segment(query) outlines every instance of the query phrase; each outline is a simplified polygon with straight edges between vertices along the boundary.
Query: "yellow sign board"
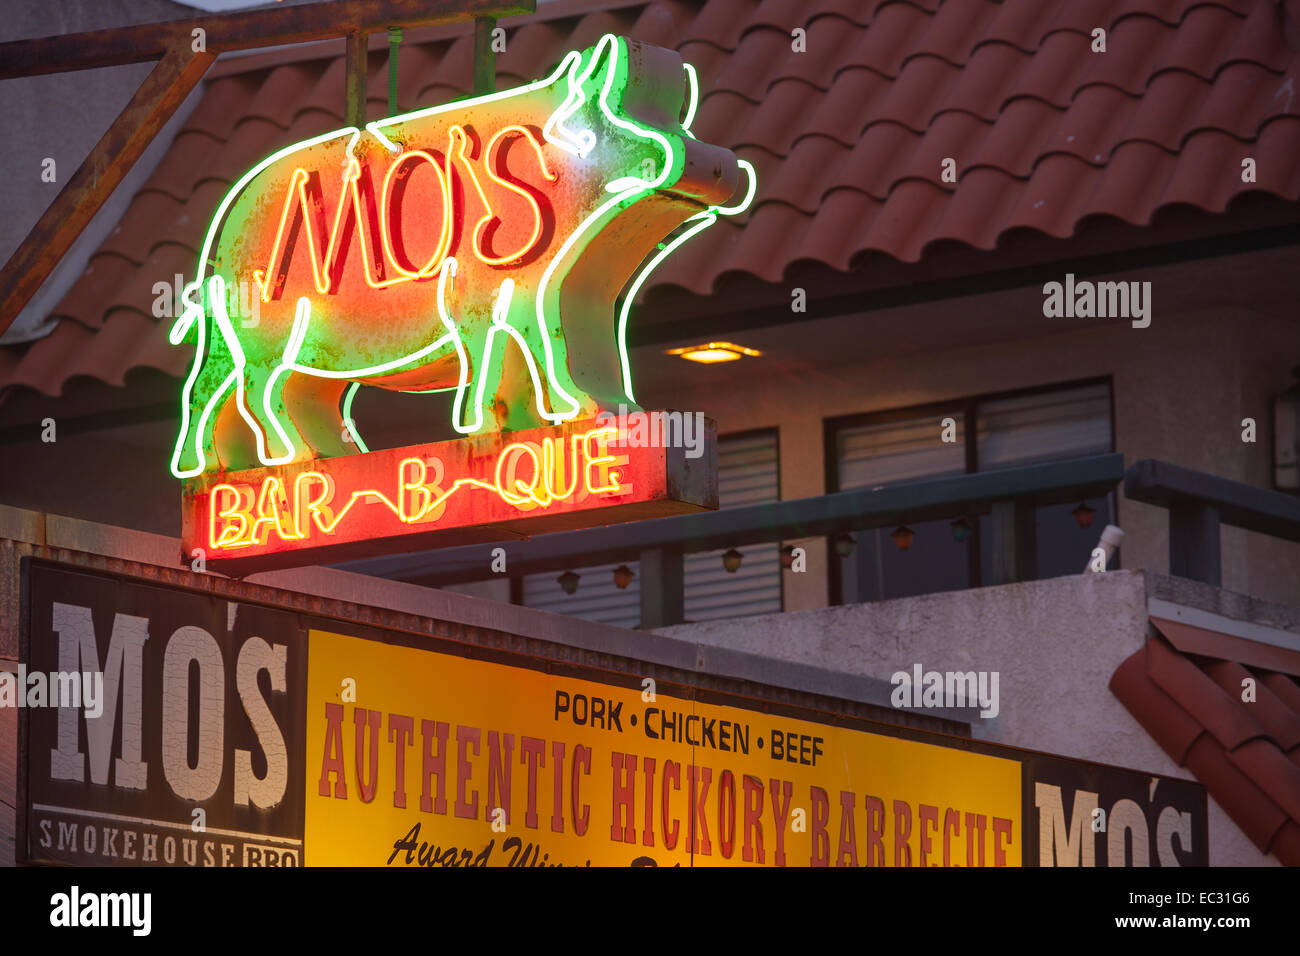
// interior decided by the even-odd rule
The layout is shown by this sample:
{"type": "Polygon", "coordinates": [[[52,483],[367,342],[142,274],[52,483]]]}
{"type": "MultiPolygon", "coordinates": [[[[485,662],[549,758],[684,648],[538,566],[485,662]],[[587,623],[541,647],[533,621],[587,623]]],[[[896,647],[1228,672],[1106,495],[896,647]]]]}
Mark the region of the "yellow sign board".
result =
{"type": "Polygon", "coordinates": [[[656,694],[651,687],[629,688],[314,630],[309,635],[304,860],[308,865],[445,866],[757,865],[1018,866],[1022,861],[1021,764],[1015,760],[846,728],[656,694]]]}

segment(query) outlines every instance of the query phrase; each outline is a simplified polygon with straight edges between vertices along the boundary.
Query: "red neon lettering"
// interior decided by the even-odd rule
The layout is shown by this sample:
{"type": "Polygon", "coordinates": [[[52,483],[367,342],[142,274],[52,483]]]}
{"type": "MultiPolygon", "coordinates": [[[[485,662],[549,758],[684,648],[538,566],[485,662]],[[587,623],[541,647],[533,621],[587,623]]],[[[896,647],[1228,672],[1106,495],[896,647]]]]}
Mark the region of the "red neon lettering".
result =
{"type": "Polygon", "coordinates": [[[294,170],[286,196],[264,279],[262,293],[263,302],[281,298],[291,260],[300,234],[305,232],[316,290],[322,294],[337,292],[347,248],[364,210],[364,236],[361,244],[366,280],[373,288],[390,284],[395,280],[383,281],[384,260],[375,242],[380,232],[369,169],[363,170],[356,159],[350,159],[335,212],[333,228],[326,232],[324,201],[319,174],[298,168],[294,170]],[[360,182],[364,184],[367,202],[362,203],[360,182]]]}
{"type": "Polygon", "coordinates": [[[420,150],[413,150],[402,154],[389,168],[384,181],[381,206],[381,233],[385,252],[397,272],[408,278],[419,278],[431,275],[438,270],[449,249],[452,237],[453,214],[449,179],[431,154],[420,150]],[[405,248],[402,226],[402,201],[411,176],[418,162],[426,162],[437,176],[442,200],[442,226],[438,242],[433,253],[423,266],[415,266],[405,248]]]}
{"type": "Polygon", "coordinates": [[[495,465],[482,465],[489,473],[482,478],[467,476],[446,484],[441,458],[405,458],[399,463],[395,494],[374,487],[351,491],[340,504],[334,477],[319,471],[301,472],[294,479],[291,493],[279,476],[266,476],[259,486],[217,484],[209,492],[209,544],[213,551],[267,545],[273,532],[280,542],[301,541],[322,535],[332,535],[357,502],[383,504],[401,523],[434,522],[444,517],[448,502],[462,487],[471,486],[494,493],[505,503],[524,511],[588,496],[630,493],[631,485],[619,482],[619,473],[609,468],[621,458],[602,454],[612,427],[569,436],[567,450],[564,437],[508,444],[496,457],[495,465]],[[606,483],[594,485],[593,472],[606,483]]]}
{"type": "Polygon", "coordinates": [[[209,544],[212,549],[244,547],[253,543],[250,535],[253,500],[252,490],[247,486],[236,486],[221,483],[211,490],[209,502],[210,511],[209,544]],[[223,526],[218,534],[218,522],[223,526]]]}
{"type": "Polygon", "coordinates": [[[465,152],[473,140],[464,127],[454,124],[449,131],[448,149],[441,162],[429,151],[413,149],[401,153],[387,168],[377,201],[370,169],[350,156],[330,227],[319,172],[297,167],[290,177],[266,270],[254,272],[261,285],[263,302],[282,297],[298,240],[305,235],[316,291],[321,294],[337,294],[353,233],[360,232],[365,279],[372,289],[436,275],[453,244],[456,218],[453,165],[479,198],[485,210],[474,226],[471,244],[475,257],[491,267],[511,264],[527,256],[542,239],[545,219],[537,200],[524,183],[508,175],[503,157],[512,138],[527,142],[544,182],[553,183],[559,177],[548,167],[539,139],[528,127],[508,125],[494,133],[476,159],[465,152]],[[438,239],[425,263],[416,265],[407,247],[403,221],[404,200],[413,175],[419,164],[427,164],[437,178],[441,221],[438,239]],[[530,234],[519,248],[496,257],[487,247],[501,223],[498,199],[509,192],[526,202],[533,220],[530,234]],[[474,167],[479,164],[494,187],[489,194],[474,167]]]}

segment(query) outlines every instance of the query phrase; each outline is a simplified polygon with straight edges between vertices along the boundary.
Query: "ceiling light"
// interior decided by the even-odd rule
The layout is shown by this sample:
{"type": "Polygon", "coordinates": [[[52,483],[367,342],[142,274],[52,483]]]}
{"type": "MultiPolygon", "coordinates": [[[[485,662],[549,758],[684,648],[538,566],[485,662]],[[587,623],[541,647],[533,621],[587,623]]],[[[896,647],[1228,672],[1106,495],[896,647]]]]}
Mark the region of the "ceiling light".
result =
{"type": "Polygon", "coordinates": [[[703,363],[717,363],[737,360],[744,356],[756,357],[762,354],[759,350],[753,349],[727,342],[711,342],[692,346],[667,350],[665,354],[675,355],[691,361],[703,363]]]}

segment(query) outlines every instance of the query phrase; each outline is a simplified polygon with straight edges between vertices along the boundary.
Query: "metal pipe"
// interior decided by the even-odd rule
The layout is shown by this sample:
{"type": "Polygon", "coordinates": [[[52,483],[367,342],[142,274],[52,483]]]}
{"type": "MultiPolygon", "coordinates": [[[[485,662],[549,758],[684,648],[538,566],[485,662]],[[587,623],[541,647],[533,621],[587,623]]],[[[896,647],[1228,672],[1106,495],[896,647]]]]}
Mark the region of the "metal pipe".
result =
{"type": "Polygon", "coordinates": [[[474,41],[474,84],[473,91],[476,96],[495,92],[495,52],[492,47],[492,34],[496,25],[496,18],[478,16],[475,20],[474,41]]]}
{"type": "Polygon", "coordinates": [[[388,73],[388,115],[392,116],[398,114],[398,67],[399,47],[403,37],[402,29],[398,27],[388,27],[389,50],[388,73]]]}

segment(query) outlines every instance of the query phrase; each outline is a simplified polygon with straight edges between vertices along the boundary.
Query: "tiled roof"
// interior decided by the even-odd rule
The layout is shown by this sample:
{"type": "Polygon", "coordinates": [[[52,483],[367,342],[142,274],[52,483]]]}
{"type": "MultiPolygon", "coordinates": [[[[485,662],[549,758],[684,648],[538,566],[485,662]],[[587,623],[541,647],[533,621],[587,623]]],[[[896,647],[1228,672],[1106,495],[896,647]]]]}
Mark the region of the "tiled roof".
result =
{"type": "MultiPolygon", "coordinates": [[[[673,256],[643,292],[668,284],[708,295],[725,273],[778,282],[795,263],[816,261],[841,270],[860,269],[876,254],[914,263],[943,241],[988,250],[1015,230],[1069,238],[1101,216],[1147,226],[1159,210],[1180,203],[1218,214],[1243,192],[1262,191],[1292,201],[1300,197],[1300,55],[1285,42],[1292,0],[708,0],[617,4],[588,12],[558,3],[532,17],[508,21],[508,49],[496,59],[502,87],[542,75],[564,55],[610,31],[676,50],[699,69],[702,99],[695,130],[702,140],[733,148],[758,169],[760,190],[750,214],[719,224],[695,241],[690,255],[673,256]],[[1106,29],[1106,53],[1092,53],[1094,28],[1106,29]],[[1256,160],[1256,182],[1241,182],[1245,157],[1256,160]],[[806,53],[792,50],[794,28],[805,29],[806,53]],[[955,159],[956,182],[943,181],[943,159],[955,159]]],[[[22,349],[0,349],[0,385],[15,383],[57,395],[71,376],[87,375],[120,385],[130,369],[145,365],[179,375],[188,363],[188,351],[170,347],[151,311],[154,283],[192,271],[203,229],[230,182],[276,148],[340,125],[345,71],[342,57],[290,52],[219,64],[201,102],[121,222],[53,313],[62,320],[50,335],[22,349]]],[[[464,92],[472,73],[472,40],[463,29],[412,32],[400,54],[399,103],[403,109],[443,102],[464,92]]],[[[386,58],[378,52],[370,62],[370,115],[386,108],[386,58]]]]}
{"type": "Polygon", "coordinates": [[[1190,770],[1206,787],[1208,792],[1262,852],[1270,853],[1285,865],[1300,865],[1300,686],[1295,677],[1300,653],[1262,645],[1249,661],[1241,662],[1187,650],[1212,651],[1216,642],[1229,654],[1232,646],[1246,643],[1181,623],[1152,618],[1161,636],[1151,636],[1144,647],[1121,664],[1111,679],[1110,689],[1177,764],[1190,770]],[[1254,701],[1246,700],[1248,680],[1253,680],[1254,701]]]}

